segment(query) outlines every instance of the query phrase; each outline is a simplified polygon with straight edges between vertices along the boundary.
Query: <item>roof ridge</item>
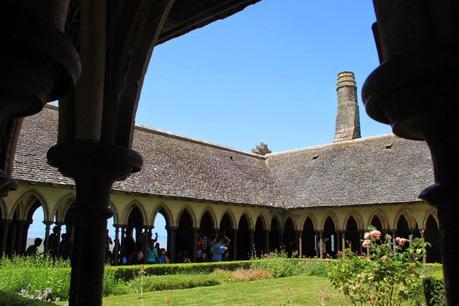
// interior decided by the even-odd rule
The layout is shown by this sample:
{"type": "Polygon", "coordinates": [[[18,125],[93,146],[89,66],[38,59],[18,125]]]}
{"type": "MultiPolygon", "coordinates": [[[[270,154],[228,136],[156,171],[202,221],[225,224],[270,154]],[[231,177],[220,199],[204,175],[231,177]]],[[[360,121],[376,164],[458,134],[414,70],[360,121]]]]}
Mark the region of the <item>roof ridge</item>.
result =
{"type": "Polygon", "coordinates": [[[350,144],[374,140],[380,138],[392,137],[396,137],[399,138],[399,137],[392,133],[388,133],[386,134],[371,136],[363,138],[359,138],[350,140],[342,141],[335,143],[324,144],[316,145],[300,148],[295,149],[287,150],[271,153],[266,154],[267,159],[271,156],[285,154],[294,153],[308,150],[325,148],[328,147],[334,147],[341,146],[346,144],[350,144]]]}
{"type": "MultiPolygon", "coordinates": [[[[155,128],[140,124],[136,124],[134,127],[135,130],[139,130],[151,133],[186,141],[198,144],[201,144],[220,149],[241,154],[265,160],[267,158],[265,156],[248,152],[234,148],[229,147],[202,140],[182,135],[168,131],[157,128],[155,128]]],[[[58,106],[50,104],[46,104],[45,107],[51,110],[56,111],[58,110],[58,106]]]]}
{"type": "Polygon", "coordinates": [[[262,159],[266,159],[266,157],[261,155],[248,152],[244,151],[238,149],[225,146],[202,140],[182,135],[172,132],[164,130],[158,128],[154,128],[143,125],[135,125],[135,129],[154,134],[156,134],[181,140],[187,141],[193,143],[200,144],[220,149],[257,158],[262,159]]]}

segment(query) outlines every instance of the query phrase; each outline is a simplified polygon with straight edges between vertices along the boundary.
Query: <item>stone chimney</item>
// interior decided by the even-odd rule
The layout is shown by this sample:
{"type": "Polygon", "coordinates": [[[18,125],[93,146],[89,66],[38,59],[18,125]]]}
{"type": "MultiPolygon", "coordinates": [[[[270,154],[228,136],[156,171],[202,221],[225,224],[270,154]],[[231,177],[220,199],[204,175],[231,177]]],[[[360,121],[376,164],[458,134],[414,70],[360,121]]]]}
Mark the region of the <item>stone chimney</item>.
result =
{"type": "Polygon", "coordinates": [[[338,142],[355,139],[361,137],[360,128],[359,112],[357,98],[357,91],[355,79],[353,72],[344,71],[338,74],[337,87],[337,96],[338,102],[335,132],[333,142],[338,142]]]}

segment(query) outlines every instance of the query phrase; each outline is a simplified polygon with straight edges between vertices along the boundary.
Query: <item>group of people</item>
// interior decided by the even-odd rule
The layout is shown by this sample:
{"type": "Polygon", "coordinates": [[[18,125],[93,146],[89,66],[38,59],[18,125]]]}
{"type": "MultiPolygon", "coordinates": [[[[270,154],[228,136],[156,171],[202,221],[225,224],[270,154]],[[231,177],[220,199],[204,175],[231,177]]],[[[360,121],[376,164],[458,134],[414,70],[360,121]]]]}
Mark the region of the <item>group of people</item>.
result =
{"type": "Polygon", "coordinates": [[[216,237],[210,242],[206,234],[201,231],[199,231],[197,235],[195,253],[196,251],[196,260],[202,262],[211,260],[214,261],[221,261],[228,258],[229,254],[229,247],[231,240],[227,236],[223,234],[221,238],[216,237]]]}
{"type": "MultiPolygon", "coordinates": [[[[61,235],[59,235],[59,227],[55,226],[52,231],[48,238],[46,252],[53,258],[60,258],[64,260],[68,260],[71,258],[72,250],[72,244],[71,233],[68,232],[61,235]]],[[[39,248],[43,241],[41,238],[35,238],[34,243],[27,248],[25,252],[25,256],[36,256],[39,252],[39,248]]]]}
{"type": "Polygon", "coordinates": [[[120,263],[125,265],[146,263],[151,264],[161,264],[170,262],[168,254],[165,248],[161,248],[159,241],[157,232],[154,239],[146,232],[138,236],[136,240],[134,240],[132,231],[127,231],[125,236],[122,239],[121,246],[115,240],[115,245],[113,252],[118,252],[119,257],[115,256],[122,259],[120,263]]]}

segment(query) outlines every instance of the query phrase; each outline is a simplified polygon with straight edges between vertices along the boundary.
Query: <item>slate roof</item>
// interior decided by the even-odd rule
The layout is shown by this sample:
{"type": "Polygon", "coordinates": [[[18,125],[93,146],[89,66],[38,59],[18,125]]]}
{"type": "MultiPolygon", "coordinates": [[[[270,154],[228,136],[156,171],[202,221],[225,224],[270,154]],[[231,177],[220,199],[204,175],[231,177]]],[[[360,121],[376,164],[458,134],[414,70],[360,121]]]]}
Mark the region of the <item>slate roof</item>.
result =
{"type": "MultiPolygon", "coordinates": [[[[393,135],[387,135],[356,140],[260,156],[213,144],[180,136],[154,129],[135,127],[133,148],[145,158],[142,171],[133,175],[125,181],[114,183],[114,190],[171,197],[287,208],[409,202],[416,201],[420,191],[432,183],[433,176],[429,151],[424,143],[400,139],[393,135]]],[[[57,170],[46,164],[46,151],[56,143],[57,123],[57,109],[47,106],[41,113],[25,119],[19,138],[13,168],[13,177],[20,180],[56,184],[73,184],[72,180],[63,177],[57,170]]]]}

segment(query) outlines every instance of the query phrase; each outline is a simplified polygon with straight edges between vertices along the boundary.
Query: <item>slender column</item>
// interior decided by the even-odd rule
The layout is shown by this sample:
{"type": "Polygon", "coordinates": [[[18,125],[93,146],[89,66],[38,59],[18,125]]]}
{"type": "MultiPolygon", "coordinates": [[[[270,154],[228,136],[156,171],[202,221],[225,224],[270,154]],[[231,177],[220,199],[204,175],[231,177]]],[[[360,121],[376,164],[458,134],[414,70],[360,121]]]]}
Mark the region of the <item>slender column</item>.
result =
{"type": "Polygon", "coordinates": [[[250,229],[249,232],[249,259],[254,258],[256,256],[256,252],[254,242],[254,230],[250,229]]]}
{"type": "MultiPolygon", "coordinates": [[[[364,238],[365,231],[363,230],[359,230],[359,235],[360,233],[359,238],[360,238],[359,240],[361,240],[364,238]]],[[[363,247],[361,242],[360,244],[360,241],[359,242],[359,250],[361,255],[363,252],[363,247]]]]}
{"type": "Polygon", "coordinates": [[[238,231],[237,229],[233,229],[233,241],[232,239],[233,243],[233,260],[237,260],[238,259],[237,256],[237,235],[238,231]]]}
{"type": "Polygon", "coordinates": [[[343,253],[343,255],[346,249],[346,233],[347,232],[343,231],[341,233],[341,245],[343,253]]]}
{"type": "Polygon", "coordinates": [[[44,249],[45,253],[49,251],[49,238],[51,225],[53,224],[53,221],[43,221],[43,222],[45,225],[45,230],[44,245],[44,249]]]}
{"type": "Polygon", "coordinates": [[[324,251],[326,251],[327,250],[323,250],[323,244],[324,246],[323,239],[323,231],[318,231],[318,237],[319,235],[318,244],[319,256],[317,257],[322,258],[323,258],[324,251]]]}
{"type": "Polygon", "coordinates": [[[302,247],[303,249],[302,236],[302,232],[303,231],[299,230],[297,231],[296,232],[296,241],[297,245],[298,257],[301,258],[303,257],[303,252],[302,247]]]}
{"type": "MultiPolygon", "coordinates": [[[[425,230],[424,229],[420,229],[420,233],[421,237],[423,240],[425,239],[424,234],[425,234],[425,230]]],[[[427,263],[427,254],[425,253],[423,257],[423,263],[427,263]]],[[[424,251],[426,251],[425,249],[424,251]]]]}
{"type": "Polygon", "coordinates": [[[144,234],[143,232],[144,238],[143,252],[144,256],[143,259],[143,263],[146,263],[146,258],[147,254],[146,249],[147,251],[147,247],[152,237],[151,235],[153,227],[155,226],[149,226],[147,225],[143,227],[144,229],[144,234]]]}
{"type": "Polygon", "coordinates": [[[396,230],[392,230],[391,233],[392,233],[392,237],[393,251],[395,255],[397,252],[396,247],[397,243],[396,242],[396,230]]]}
{"type": "Polygon", "coordinates": [[[114,265],[118,265],[119,263],[120,244],[119,231],[120,227],[119,223],[114,225],[115,229],[115,238],[113,251],[114,261],[114,265]]]}
{"type": "Polygon", "coordinates": [[[25,220],[17,220],[18,228],[17,234],[16,237],[15,246],[13,250],[13,252],[17,254],[21,254],[24,253],[25,249],[24,243],[27,239],[27,233],[26,226],[28,227],[27,221],[25,220]]]}

